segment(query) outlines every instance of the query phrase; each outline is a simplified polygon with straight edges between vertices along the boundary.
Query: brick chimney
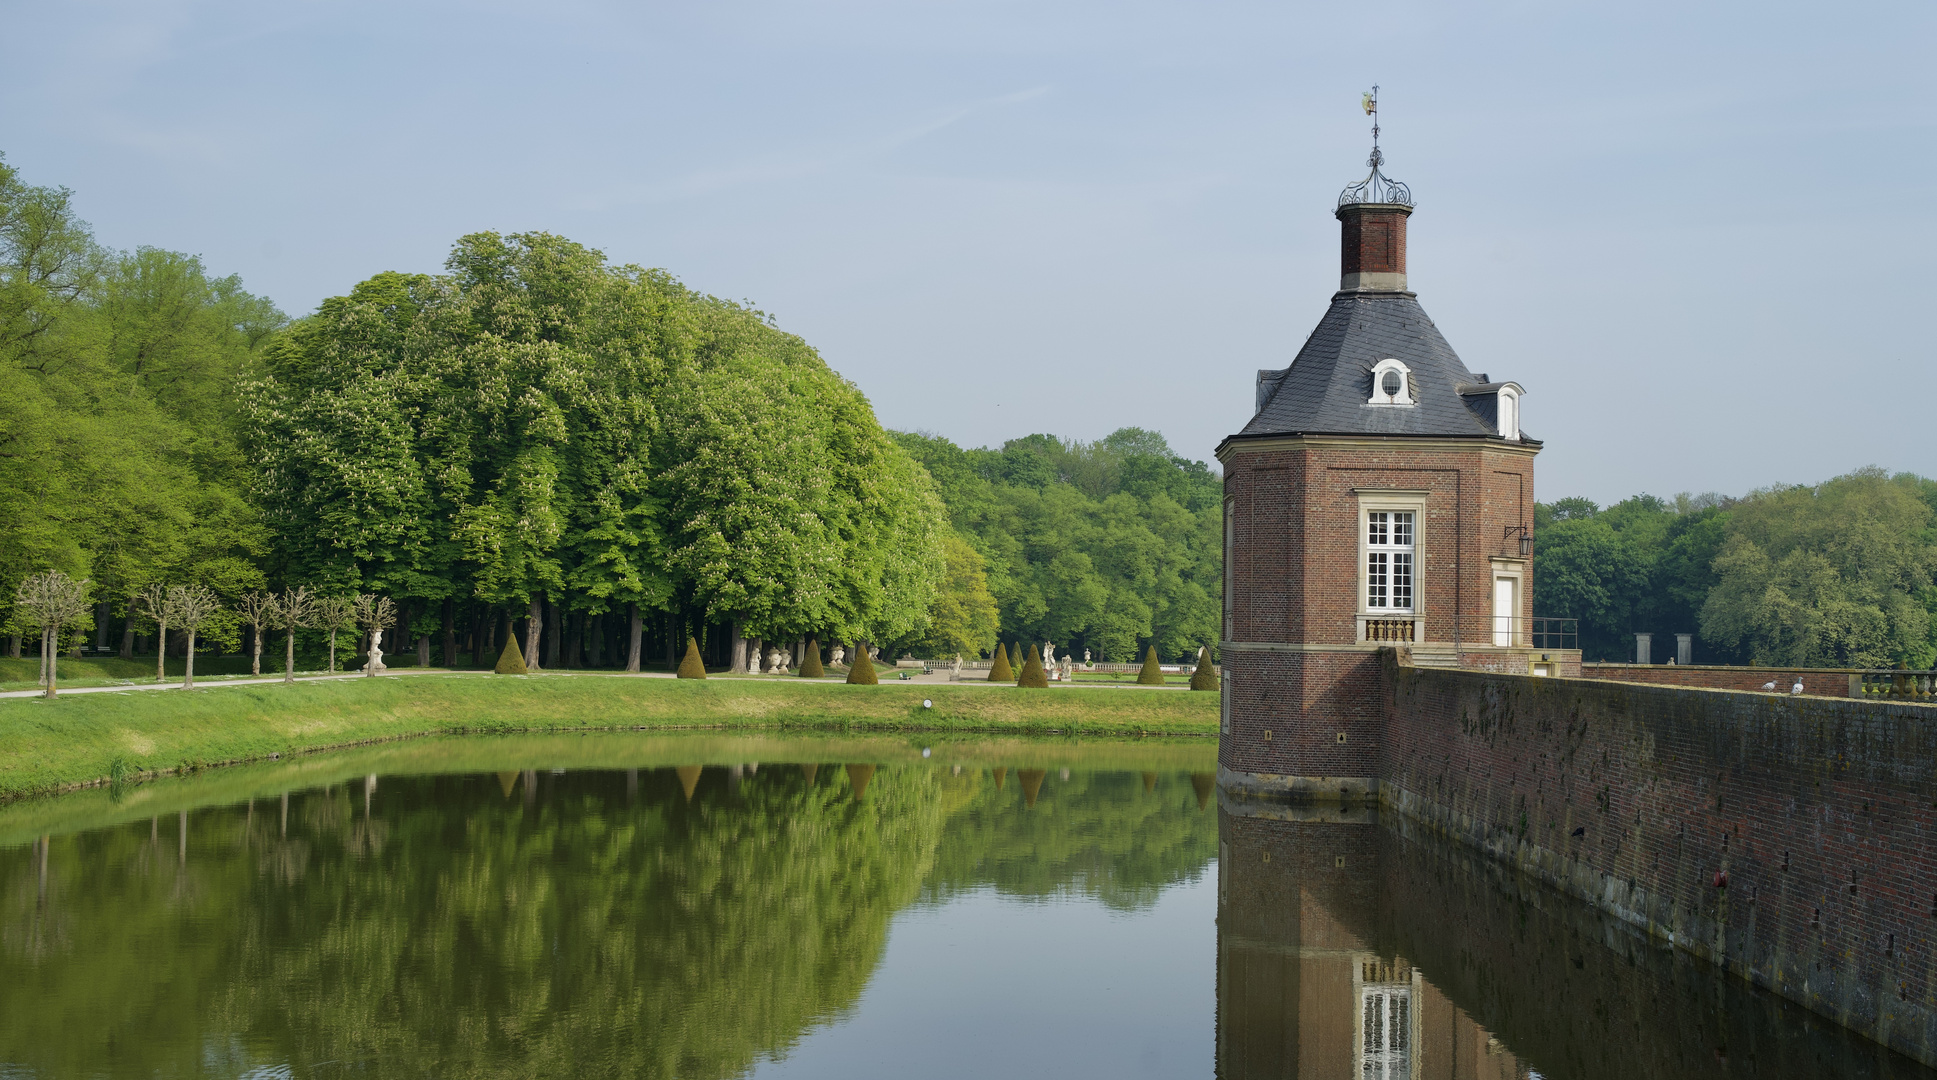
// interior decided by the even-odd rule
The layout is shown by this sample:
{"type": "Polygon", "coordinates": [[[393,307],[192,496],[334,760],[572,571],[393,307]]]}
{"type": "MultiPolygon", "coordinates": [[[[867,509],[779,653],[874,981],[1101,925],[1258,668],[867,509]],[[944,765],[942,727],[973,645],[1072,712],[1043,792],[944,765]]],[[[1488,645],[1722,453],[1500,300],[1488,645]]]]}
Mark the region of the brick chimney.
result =
{"type": "Polygon", "coordinates": [[[1407,292],[1406,254],[1406,236],[1407,220],[1413,208],[1406,204],[1353,202],[1338,206],[1335,214],[1341,223],[1341,291],[1407,292]]]}

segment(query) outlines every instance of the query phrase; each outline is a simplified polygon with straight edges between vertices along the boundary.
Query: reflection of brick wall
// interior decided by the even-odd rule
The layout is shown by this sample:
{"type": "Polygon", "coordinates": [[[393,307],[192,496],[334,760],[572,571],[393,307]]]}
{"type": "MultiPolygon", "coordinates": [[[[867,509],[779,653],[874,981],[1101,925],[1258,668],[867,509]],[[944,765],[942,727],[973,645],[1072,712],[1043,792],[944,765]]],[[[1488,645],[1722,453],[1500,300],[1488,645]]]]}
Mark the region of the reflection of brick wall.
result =
{"type": "Polygon", "coordinates": [[[1389,661],[1393,708],[1384,739],[1381,800],[1718,963],[1925,1061],[1937,1060],[1933,937],[1937,935],[1937,709],[1927,706],[1718,692],[1674,687],[1410,668],[1389,661]]]}
{"type": "Polygon", "coordinates": [[[1848,677],[1860,673],[1859,669],[1814,669],[1689,665],[1643,665],[1619,663],[1584,663],[1580,664],[1583,678],[1754,692],[1762,692],[1765,684],[1775,682],[1779,693],[1787,694],[1798,675],[1804,680],[1806,696],[1848,697],[1848,677]]]}

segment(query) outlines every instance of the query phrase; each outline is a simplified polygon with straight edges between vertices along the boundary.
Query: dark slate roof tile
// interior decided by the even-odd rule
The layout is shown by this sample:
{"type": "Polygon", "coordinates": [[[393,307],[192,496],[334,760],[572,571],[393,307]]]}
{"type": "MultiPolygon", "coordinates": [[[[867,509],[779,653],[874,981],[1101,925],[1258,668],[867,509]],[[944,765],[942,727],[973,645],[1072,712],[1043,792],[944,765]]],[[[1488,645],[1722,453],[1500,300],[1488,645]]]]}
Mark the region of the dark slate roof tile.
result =
{"type": "Polygon", "coordinates": [[[1281,372],[1259,372],[1259,410],[1237,437],[1300,433],[1487,437],[1495,435],[1494,426],[1475,412],[1460,392],[1480,382],[1452,350],[1411,293],[1342,292],[1335,295],[1332,304],[1289,367],[1281,372]],[[1396,358],[1410,368],[1416,405],[1405,407],[1369,405],[1372,366],[1385,358],[1396,358]]]}

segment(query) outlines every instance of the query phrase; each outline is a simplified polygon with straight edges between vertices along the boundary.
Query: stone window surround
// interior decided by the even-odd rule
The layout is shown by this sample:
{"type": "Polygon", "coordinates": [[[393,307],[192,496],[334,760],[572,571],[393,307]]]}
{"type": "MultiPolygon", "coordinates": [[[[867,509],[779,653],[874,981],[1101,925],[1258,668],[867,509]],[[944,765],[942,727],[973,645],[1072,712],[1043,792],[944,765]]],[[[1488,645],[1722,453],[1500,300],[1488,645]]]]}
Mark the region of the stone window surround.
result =
{"type": "Polygon", "coordinates": [[[1385,407],[1414,407],[1417,403],[1412,394],[1413,388],[1412,373],[1407,365],[1395,358],[1387,358],[1378,361],[1371,369],[1371,394],[1366,404],[1385,407]],[[1399,391],[1395,394],[1389,395],[1384,392],[1383,379],[1387,372],[1397,373],[1399,377],[1399,391]]]}
{"type": "Polygon", "coordinates": [[[1428,491],[1423,489],[1353,488],[1352,492],[1359,502],[1355,516],[1357,570],[1351,577],[1356,593],[1355,642],[1367,642],[1367,624],[1369,620],[1412,618],[1414,625],[1413,642],[1429,641],[1425,632],[1426,586],[1425,528],[1428,491]],[[1368,514],[1377,511],[1413,512],[1413,602],[1410,612],[1396,612],[1371,609],[1368,605],[1368,558],[1370,551],[1368,532],[1368,514]]]}

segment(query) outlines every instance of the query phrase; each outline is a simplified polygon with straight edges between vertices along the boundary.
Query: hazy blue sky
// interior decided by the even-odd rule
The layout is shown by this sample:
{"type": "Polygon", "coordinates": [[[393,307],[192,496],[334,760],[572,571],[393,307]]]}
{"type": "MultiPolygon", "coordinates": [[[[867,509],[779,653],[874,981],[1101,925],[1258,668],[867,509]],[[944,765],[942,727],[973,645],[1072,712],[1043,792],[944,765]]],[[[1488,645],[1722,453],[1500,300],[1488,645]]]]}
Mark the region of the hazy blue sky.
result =
{"type": "Polygon", "coordinates": [[[979,445],[1037,431],[1090,439],[1127,424],[1158,429],[1196,458],[1248,419],[1254,370],[1288,363],[1337,286],[1336,192],[1363,174],[1368,138],[1357,95],[1381,83],[1389,173],[1412,184],[1411,282],[1468,367],[1526,385],[1526,428],[1544,440],[1539,497],[1724,490],[1820,479],[1868,463],[1936,475],[1930,299],[1937,7],[1929,3],[1304,4],[1216,2],[715,2],[686,4],[0,3],[0,13],[0,148],[31,182],[70,186],[103,243],[184,249],[299,315],[379,270],[437,270],[453,238],[472,230],[551,230],[771,312],[869,393],[884,423],[979,445]]]}

